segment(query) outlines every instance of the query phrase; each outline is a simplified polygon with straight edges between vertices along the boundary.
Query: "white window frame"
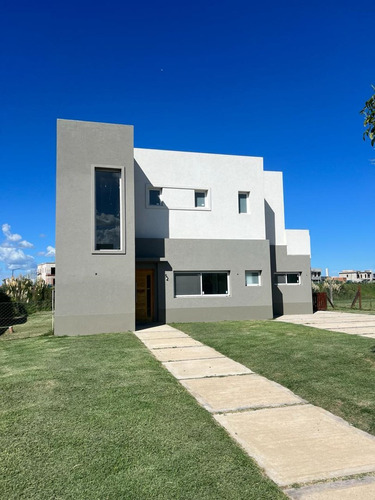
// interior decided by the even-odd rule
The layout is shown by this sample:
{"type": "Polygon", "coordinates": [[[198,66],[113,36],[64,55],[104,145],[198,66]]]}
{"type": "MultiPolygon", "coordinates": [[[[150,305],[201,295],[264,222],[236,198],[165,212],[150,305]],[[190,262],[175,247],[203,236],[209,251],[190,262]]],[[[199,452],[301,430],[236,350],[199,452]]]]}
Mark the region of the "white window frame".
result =
{"type": "Polygon", "coordinates": [[[125,195],[126,191],[125,190],[125,166],[112,165],[91,164],[91,211],[92,215],[91,220],[91,231],[92,235],[91,239],[92,251],[91,253],[100,255],[111,254],[124,254],[126,253],[125,209],[126,204],[125,195]],[[96,185],[95,181],[96,179],[96,170],[104,170],[106,169],[114,171],[120,171],[121,175],[119,188],[120,192],[120,249],[105,249],[97,250],[96,247],[96,185]]]}
{"type": "Polygon", "coordinates": [[[298,271],[293,272],[289,271],[290,272],[277,272],[273,275],[276,277],[276,276],[285,275],[286,277],[286,282],[284,283],[277,283],[275,278],[274,280],[274,284],[277,286],[297,286],[301,285],[302,279],[301,280],[302,274],[302,273],[298,271]],[[288,279],[287,276],[292,274],[294,275],[298,275],[298,283],[288,283],[288,279]]]}
{"type": "Polygon", "coordinates": [[[250,213],[249,206],[249,200],[250,192],[248,191],[240,191],[239,190],[237,199],[238,207],[238,213],[241,215],[245,215],[250,213]],[[240,209],[240,195],[245,195],[246,197],[246,212],[241,212],[240,209]]]}
{"type": "Polygon", "coordinates": [[[261,278],[261,272],[259,269],[258,271],[252,270],[246,270],[245,273],[245,286],[248,287],[258,287],[262,285],[261,278]],[[247,278],[247,274],[257,274],[258,278],[258,283],[256,283],[248,284],[247,281],[246,276],[247,278]]]}
{"type": "Polygon", "coordinates": [[[192,270],[188,271],[174,271],[174,298],[184,298],[211,297],[226,297],[230,296],[230,271],[195,271],[192,270]],[[199,294],[180,295],[176,293],[176,284],[175,279],[176,275],[183,274],[190,274],[188,273],[200,275],[200,285],[201,293],[199,294]],[[227,274],[227,294],[203,294],[202,274],[227,274]]]}

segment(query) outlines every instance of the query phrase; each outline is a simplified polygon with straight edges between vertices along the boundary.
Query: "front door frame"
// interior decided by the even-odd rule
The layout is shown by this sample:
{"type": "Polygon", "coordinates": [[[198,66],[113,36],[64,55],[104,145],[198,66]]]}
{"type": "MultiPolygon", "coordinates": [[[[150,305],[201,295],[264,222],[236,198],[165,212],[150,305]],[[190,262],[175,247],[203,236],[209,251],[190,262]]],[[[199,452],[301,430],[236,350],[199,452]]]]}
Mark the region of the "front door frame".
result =
{"type": "Polygon", "coordinates": [[[136,268],[136,305],[136,323],[150,323],[156,321],[156,292],[157,288],[156,283],[156,277],[157,275],[155,267],[151,264],[136,268]],[[141,316],[137,307],[139,299],[139,294],[143,290],[146,297],[144,298],[145,302],[143,313],[141,316]],[[143,288],[140,281],[144,279],[147,282],[143,284],[143,288]],[[150,283],[147,283],[148,276],[150,279],[150,283]]]}

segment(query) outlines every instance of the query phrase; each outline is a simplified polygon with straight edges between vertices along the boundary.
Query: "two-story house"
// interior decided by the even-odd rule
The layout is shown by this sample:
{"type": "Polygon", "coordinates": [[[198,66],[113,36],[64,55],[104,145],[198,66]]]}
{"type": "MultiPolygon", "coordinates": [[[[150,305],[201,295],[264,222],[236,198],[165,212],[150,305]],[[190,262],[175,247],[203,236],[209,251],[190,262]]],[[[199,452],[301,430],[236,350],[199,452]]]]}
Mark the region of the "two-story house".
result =
{"type": "Polygon", "coordinates": [[[133,126],[63,120],[59,120],[57,139],[56,294],[55,335],[68,335],[133,330],[137,322],[211,321],[272,318],[275,314],[312,313],[310,265],[310,242],[308,230],[285,230],[282,172],[263,171],[263,158],[133,148],[133,126]]]}
{"type": "Polygon", "coordinates": [[[37,279],[43,280],[47,285],[54,286],[55,284],[55,263],[41,263],[43,264],[38,264],[37,269],[37,279]]]}
{"type": "Polygon", "coordinates": [[[340,272],[339,273],[339,277],[344,279],[346,281],[350,281],[356,283],[369,282],[373,282],[374,280],[374,273],[370,270],[366,270],[362,271],[358,270],[344,270],[340,272]]]}

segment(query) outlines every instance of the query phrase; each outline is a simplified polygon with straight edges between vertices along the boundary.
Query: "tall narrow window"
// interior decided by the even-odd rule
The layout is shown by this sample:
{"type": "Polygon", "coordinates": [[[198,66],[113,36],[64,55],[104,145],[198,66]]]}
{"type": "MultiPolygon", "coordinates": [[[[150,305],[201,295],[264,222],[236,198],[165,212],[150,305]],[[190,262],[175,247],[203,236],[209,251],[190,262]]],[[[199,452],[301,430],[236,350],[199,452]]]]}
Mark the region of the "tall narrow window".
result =
{"type": "Polygon", "coordinates": [[[248,213],[248,201],[249,193],[247,192],[239,192],[238,195],[238,209],[240,214],[243,213],[248,213]]]}
{"type": "Polygon", "coordinates": [[[121,170],[117,169],[97,168],[95,170],[95,250],[121,250],[121,181],[121,170]]]}
{"type": "Polygon", "coordinates": [[[206,191],[195,191],[195,207],[205,207],[206,205],[206,191]]]}

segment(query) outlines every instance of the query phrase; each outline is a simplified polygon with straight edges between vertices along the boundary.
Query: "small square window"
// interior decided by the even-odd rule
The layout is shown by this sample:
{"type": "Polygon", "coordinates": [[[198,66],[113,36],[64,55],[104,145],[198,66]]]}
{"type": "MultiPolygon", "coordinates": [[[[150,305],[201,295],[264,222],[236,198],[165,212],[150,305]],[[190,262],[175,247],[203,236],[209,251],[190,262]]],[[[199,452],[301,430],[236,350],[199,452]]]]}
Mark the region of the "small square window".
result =
{"type": "Polygon", "coordinates": [[[206,205],[206,196],[207,192],[205,191],[195,191],[195,207],[199,208],[207,206],[206,205]]]}
{"type": "Polygon", "coordinates": [[[245,274],[245,282],[246,286],[259,286],[260,284],[260,278],[261,272],[259,271],[246,271],[245,274]]]}
{"type": "Polygon", "coordinates": [[[249,193],[247,192],[239,192],[238,195],[238,209],[240,214],[243,213],[248,213],[248,201],[249,193]]]}
{"type": "Polygon", "coordinates": [[[149,205],[152,206],[160,206],[162,205],[161,196],[161,192],[162,190],[158,188],[159,189],[149,189],[148,193],[149,199],[149,205]]]}

